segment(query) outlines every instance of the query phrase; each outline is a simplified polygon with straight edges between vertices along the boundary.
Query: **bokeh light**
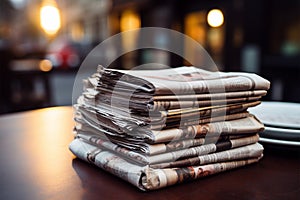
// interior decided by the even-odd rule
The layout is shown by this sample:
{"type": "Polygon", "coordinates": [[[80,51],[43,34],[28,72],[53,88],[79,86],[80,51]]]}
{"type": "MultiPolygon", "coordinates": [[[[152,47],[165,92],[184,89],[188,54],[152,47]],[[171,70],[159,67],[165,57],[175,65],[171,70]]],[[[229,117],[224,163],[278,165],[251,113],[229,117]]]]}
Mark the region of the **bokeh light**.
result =
{"type": "Polygon", "coordinates": [[[212,27],[217,27],[221,26],[224,22],[224,16],[221,10],[217,9],[214,9],[210,10],[207,16],[207,20],[208,24],[212,27]]]}
{"type": "Polygon", "coordinates": [[[50,71],[52,69],[52,65],[51,61],[50,61],[46,59],[42,59],[44,60],[40,61],[39,66],[40,70],[46,72],[50,71]]]}
{"type": "Polygon", "coordinates": [[[60,17],[60,13],[57,7],[53,5],[45,5],[41,7],[40,14],[40,20],[41,26],[47,34],[52,35],[56,34],[59,29],[60,29],[61,23],[60,17]]]}

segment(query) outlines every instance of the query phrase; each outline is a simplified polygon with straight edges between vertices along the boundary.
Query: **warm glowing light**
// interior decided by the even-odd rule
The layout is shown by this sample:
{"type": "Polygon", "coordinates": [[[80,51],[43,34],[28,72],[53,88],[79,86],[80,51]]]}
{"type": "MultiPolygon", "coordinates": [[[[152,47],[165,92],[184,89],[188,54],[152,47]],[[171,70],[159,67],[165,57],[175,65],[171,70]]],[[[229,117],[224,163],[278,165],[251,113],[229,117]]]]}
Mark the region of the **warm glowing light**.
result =
{"type": "Polygon", "coordinates": [[[55,5],[43,5],[40,11],[40,20],[41,26],[47,34],[52,35],[54,35],[59,29],[61,25],[60,14],[59,10],[58,9],[55,5]]]}
{"type": "Polygon", "coordinates": [[[72,24],[71,29],[71,36],[74,41],[79,41],[83,39],[84,37],[84,29],[82,25],[83,24],[78,23],[74,23],[76,24],[72,24]]]}
{"type": "Polygon", "coordinates": [[[210,11],[209,12],[207,16],[207,20],[208,24],[212,27],[217,27],[221,26],[224,22],[224,16],[221,10],[217,9],[214,9],[210,11]]]}
{"type": "Polygon", "coordinates": [[[52,65],[51,61],[50,61],[46,59],[45,59],[41,61],[40,60],[39,66],[40,70],[46,72],[50,71],[52,69],[52,65]]]}
{"type": "Polygon", "coordinates": [[[140,28],[141,24],[139,15],[136,12],[129,10],[123,12],[121,17],[120,26],[121,31],[127,31],[135,29],[140,28]]]}

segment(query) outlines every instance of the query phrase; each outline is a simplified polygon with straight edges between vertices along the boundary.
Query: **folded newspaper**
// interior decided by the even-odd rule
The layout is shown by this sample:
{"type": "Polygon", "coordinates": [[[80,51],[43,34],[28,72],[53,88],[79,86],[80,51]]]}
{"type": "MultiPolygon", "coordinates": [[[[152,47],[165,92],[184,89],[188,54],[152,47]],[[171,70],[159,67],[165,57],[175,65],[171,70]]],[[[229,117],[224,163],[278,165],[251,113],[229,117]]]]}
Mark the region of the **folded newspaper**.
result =
{"type": "MultiPolygon", "coordinates": [[[[183,140],[188,139],[200,138],[207,137],[205,138],[224,136],[233,135],[237,136],[241,135],[252,134],[260,132],[264,130],[264,126],[252,115],[249,114],[248,117],[233,120],[194,125],[190,125],[184,126],[180,128],[172,128],[160,130],[150,130],[143,128],[137,129],[137,131],[128,133],[128,135],[120,135],[112,130],[109,130],[109,127],[104,125],[97,125],[95,122],[87,123],[84,121],[77,123],[77,130],[84,132],[88,132],[96,135],[102,138],[108,138],[112,140],[118,141],[118,143],[125,143],[127,142],[126,146],[129,147],[133,145],[133,147],[140,146],[141,143],[154,144],[171,142],[183,140]]],[[[77,121],[81,121],[76,116],[77,121]]],[[[144,152],[149,152],[144,150],[140,150],[144,152]]]]}
{"type": "Polygon", "coordinates": [[[270,86],[270,82],[255,74],[245,73],[237,73],[211,72],[193,67],[181,67],[172,69],[156,70],[133,70],[129,71],[110,69],[105,69],[100,66],[95,74],[84,80],[84,89],[75,106],[75,137],[70,146],[70,150],[79,158],[96,165],[105,170],[125,180],[143,190],[153,190],[236,168],[259,161],[263,155],[263,148],[258,142],[259,138],[258,133],[264,130],[264,126],[246,109],[258,105],[270,86]]]}
{"type": "Polygon", "coordinates": [[[95,76],[101,79],[98,83],[98,88],[104,88],[122,93],[144,94],[146,98],[148,94],[152,96],[154,95],[181,94],[217,93],[235,91],[264,90],[269,89],[269,81],[255,74],[250,73],[224,72],[212,72],[193,67],[182,67],[159,70],[127,70],[129,71],[121,70],[109,69],[99,66],[97,75],[95,76]]]}
{"type": "Polygon", "coordinates": [[[231,104],[219,106],[214,106],[195,108],[178,109],[174,110],[160,111],[148,115],[143,113],[129,113],[113,106],[94,106],[83,101],[81,97],[79,97],[78,102],[75,106],[78,112],[78,114],[83,116],[89,121],[102,121],[104,126],[109,126],[113,129],[118,129],[120,134],[122,130],[126,132],[134,131],[138,128],[145,128],[153,130],[160,130],[165,128],[176,127],[185,124],[197,124],[202,122],[219,121],[224,121],[224,118],[228,117],[229,118],[234,119],[242,117],[244,112],[249,108],[260,104],[260,102],[258,101],[243,103],[231,104]]]}
{"type": "Polygon", "coordinates": [[[239,148],[232,149],[232,151],[225,151],[218,153],[214,153],[203,156],[196,157],[199,164],[194,164],[184,167],[172,167],[156,168],[159,166],[152,167],[148,165],[138,165],[128,161],[121,156],[112,151],[104,150],[79,139],[75,139],[70,145],[70,150],[79,158],[87,162],[89,162],[123,179],[143,190],[153,190],[191,180],[218,173],[243,166],[254,163],[260,160],[262,156],[263,148],[260,144],[257,143],[239,148]]]}

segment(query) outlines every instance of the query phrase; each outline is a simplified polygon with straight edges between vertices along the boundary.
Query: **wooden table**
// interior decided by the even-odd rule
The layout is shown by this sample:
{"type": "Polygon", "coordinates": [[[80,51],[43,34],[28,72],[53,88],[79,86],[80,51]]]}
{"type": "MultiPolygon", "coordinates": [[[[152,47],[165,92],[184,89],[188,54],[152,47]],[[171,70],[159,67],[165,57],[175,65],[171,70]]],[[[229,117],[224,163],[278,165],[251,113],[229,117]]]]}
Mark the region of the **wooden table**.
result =
{"type": "Polygon", "coordinates": [[[181,199],[298,199],[300,195],[300,160],[299,149],[276,148],[271,146],[265,146],[265,156],[259,163],[198,180],[150,192],[143,192],[124,181],[96,167],[75,158],[67,148],[73,137],[72,133],[73,125],[73,113],[71,107],[55,107],[0,116],[0,152],[1,156],[0,167],[0,199],[7,199],[96,199],[168,199],[172,200],[181,199]]]}

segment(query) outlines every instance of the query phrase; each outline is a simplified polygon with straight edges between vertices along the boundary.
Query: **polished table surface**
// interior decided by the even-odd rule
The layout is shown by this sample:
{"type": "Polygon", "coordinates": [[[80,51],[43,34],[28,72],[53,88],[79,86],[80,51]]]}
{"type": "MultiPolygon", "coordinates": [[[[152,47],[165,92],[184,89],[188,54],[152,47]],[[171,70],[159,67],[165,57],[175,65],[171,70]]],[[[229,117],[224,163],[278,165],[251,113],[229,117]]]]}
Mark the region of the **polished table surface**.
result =
{"type": "Polygon", "coordinates": [[[300,160],[299,149],[290,149],[271,146],[265,146],[264,158],[258,163],[194,181],[189,182],[150,192],[143,192],[124,181],[96,167],[75,158],[67,148],[73,137],[73,113],[71,107],[54,107],[44,109],[4,115],[0,115],[0,153],[1,157],[0,166],[0,199],[7,199],[152,199],[234,199],[298,199],[300,195],[300,160]]]}

